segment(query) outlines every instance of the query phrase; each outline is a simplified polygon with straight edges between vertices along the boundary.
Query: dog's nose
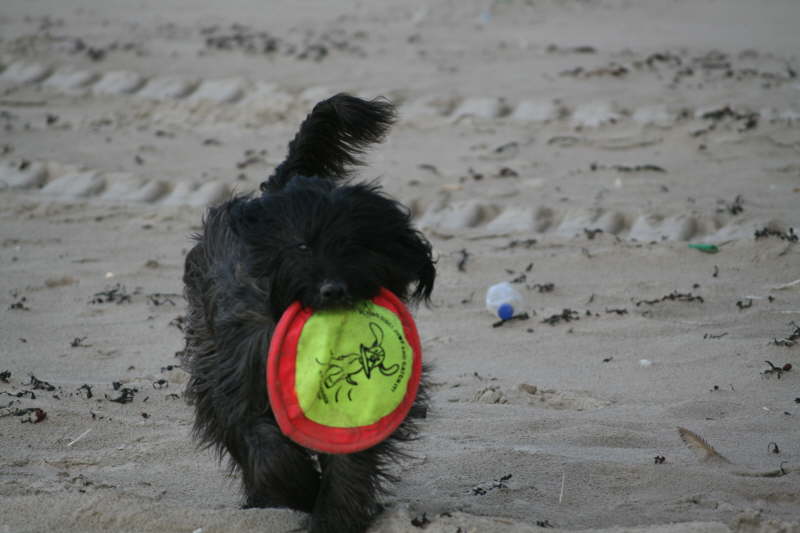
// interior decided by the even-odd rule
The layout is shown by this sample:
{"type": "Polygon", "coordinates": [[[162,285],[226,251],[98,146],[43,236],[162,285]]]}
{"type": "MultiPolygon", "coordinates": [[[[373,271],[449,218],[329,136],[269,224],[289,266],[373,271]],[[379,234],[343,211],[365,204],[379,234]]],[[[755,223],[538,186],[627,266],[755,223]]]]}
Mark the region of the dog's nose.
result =
{"type": "Polygon", "coordinates": [[[321,285],[319,290],[322,303],[334,303],[343,300],[346,294],[346,287],[343,282],[337,281],[326,280],[321,285]]]}

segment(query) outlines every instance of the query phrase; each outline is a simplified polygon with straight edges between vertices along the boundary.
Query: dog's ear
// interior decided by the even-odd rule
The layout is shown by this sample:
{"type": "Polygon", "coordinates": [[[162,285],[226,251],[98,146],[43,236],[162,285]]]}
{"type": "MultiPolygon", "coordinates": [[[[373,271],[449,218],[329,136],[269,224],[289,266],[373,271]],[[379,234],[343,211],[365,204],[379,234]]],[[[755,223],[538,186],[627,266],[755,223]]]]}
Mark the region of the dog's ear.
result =
{"type": "Polygon", "coordinates": [[[418,280],[416,288],[412,296],[415,300],[423,300],[426,302],[430,302],[430,297],[433,291],[436,274],[434,260],[429,256],[427,260],[424,264],[418,275],[418,280]]]}
{"type": "Polygon", "coordinates": [[[389,101],[380,99],[368,101],[345,94],[338,94],[317,104],[301,125],[299,132],[290,143],[286,160],[278,166],[272,176],[260,186],[262,191],[273,192],[280,190],[296,175],[337,180],[348,177],[351,171],[350,167],[363,164],[359,157],[368,145],[381,141],[395,119],[395,108],[389,101]]]}
{"type": "Polygon", "coordinates": [[[416,302],[422,301],[429,302],[436,276],[435,262],[432,257],[432,247],[424,235],[413,226],[409,209],[397,201],[385,195],[376,183],[369,184],[356,184],[338,188],[334,193],[347,207],[345,211],[358,214],[359,228],[354,234],[364,247],[376,253],[384,264],[383,268],[387,275],[383,282],[392,281],[387,287],[401,295],[408,295],[411,288],[410,299],[416,302]]]}
{"type": "Polygon", "coordinates": [[[432,248],[429,242],[420,231],[414,229],[408,221],[403,234],[395,242],[399,247],[398,256],[403,257],[404,268],[406,272],[413,273],[413,278],[408,281],[416,284],[410,297],[412,301],[418,302],[422,301],[429,303],[434,286],[436,275],[435,261],[432,256],[432,248]]]}

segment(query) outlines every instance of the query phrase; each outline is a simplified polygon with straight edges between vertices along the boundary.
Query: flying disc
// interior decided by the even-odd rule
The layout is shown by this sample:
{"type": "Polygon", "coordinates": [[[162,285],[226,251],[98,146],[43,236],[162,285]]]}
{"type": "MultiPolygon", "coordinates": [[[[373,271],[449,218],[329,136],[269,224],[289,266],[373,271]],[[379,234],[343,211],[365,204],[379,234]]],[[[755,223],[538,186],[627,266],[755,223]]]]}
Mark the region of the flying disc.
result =
{"type": "Polygon", "coordinates": [[[319,452],[337,454],[352,453],[374,446],[389,437],[405,419],[416,397],[421,373],[421,345],[413,318],[403,303],[390,290],[382,289],[377,296],[346,309],[316,310],[294,302],[282,315],[273,334],[267,357],[266,381],[270,405],[281,431],[296,443],[319,452]]]}

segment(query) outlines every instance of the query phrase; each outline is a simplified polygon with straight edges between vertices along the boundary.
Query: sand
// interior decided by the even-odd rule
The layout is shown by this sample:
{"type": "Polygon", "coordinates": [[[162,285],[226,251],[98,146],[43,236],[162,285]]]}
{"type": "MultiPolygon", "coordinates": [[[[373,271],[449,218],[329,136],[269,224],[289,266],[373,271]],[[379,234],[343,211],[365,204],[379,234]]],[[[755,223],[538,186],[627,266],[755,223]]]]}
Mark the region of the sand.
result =
{"type": "Polygon", "coordinates": [[[182,347],[182,264],[206,205],[255,188],[283,158],[286,144],[313,103],[338,91],[393,99],[401,117],[385,143],[375,148],[359,178],[376,179],[408,206],[435,248],[439,271],[432,307],[415,310],[426,359],[434,365],[433,405],[410,457],[395,468],[401,478],[373,532],[524,532],[542,529],[643,532],[800,531],[800,245],[800,43],[797,38],[798,2],[616,0],[255,2],[4,0],[0,19],[0,373],[0,442],[0,532],[66,531],[292,531],[305,526],[305,515],[286,510],[239,510],[238,480],[190,439],[192,412],[181,397],[187,377],[175,355],[182,347]],[[529,318],[496,326],[482,303],[489,284],[512,279],[526,298],[529,318]],[[683,443],[676,428],[685,427],[709,442],[729,463],[706,458],[683,443]],[[712,254],[688,244],[716,245],[712,254]]]}

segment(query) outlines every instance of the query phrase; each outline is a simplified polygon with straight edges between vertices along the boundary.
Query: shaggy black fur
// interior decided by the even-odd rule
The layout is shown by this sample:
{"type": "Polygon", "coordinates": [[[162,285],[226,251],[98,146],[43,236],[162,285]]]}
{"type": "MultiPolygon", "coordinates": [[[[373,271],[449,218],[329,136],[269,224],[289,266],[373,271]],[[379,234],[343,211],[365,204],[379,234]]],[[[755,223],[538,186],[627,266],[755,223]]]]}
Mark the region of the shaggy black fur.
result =
{"type": "Polygon", "coordinates": [[[386,101],[367,101],[341,94],[317,104],[289,145],[287,158],[261,187],[262,196],[242,195],[209,210],[197,242],[186,258],[184,280],[189,307],[186,334],[186,362],[191,374],[186,394],[195,407],[194,433],[201,442],[230,457],[232,468],[241,471],[246,507],[288,507],[312,513],[311,532],[359,532],[365,530],[379,508],[378,498],[384,490],[384,482],[393,480],[386,467],[401,454],[396,444],[415,437],[414,419],[424,416],[427,401],[423,386],[408,418],[389,439],[368,450],[348,455],[323,455],[299,446],[282,434],[269,407],[265,383],[265,358],[275,324],[293,300],[316,309],[344,307],[374,296],[384,286],[409,304],[429,300],[436,275],[429,243],[411,224],[408,210],[382,193],[378,185],[345,183],[351,166],[361,164],[358,157],[368,144],[380,141],[394,120],[394,108],[386,101]]]}

